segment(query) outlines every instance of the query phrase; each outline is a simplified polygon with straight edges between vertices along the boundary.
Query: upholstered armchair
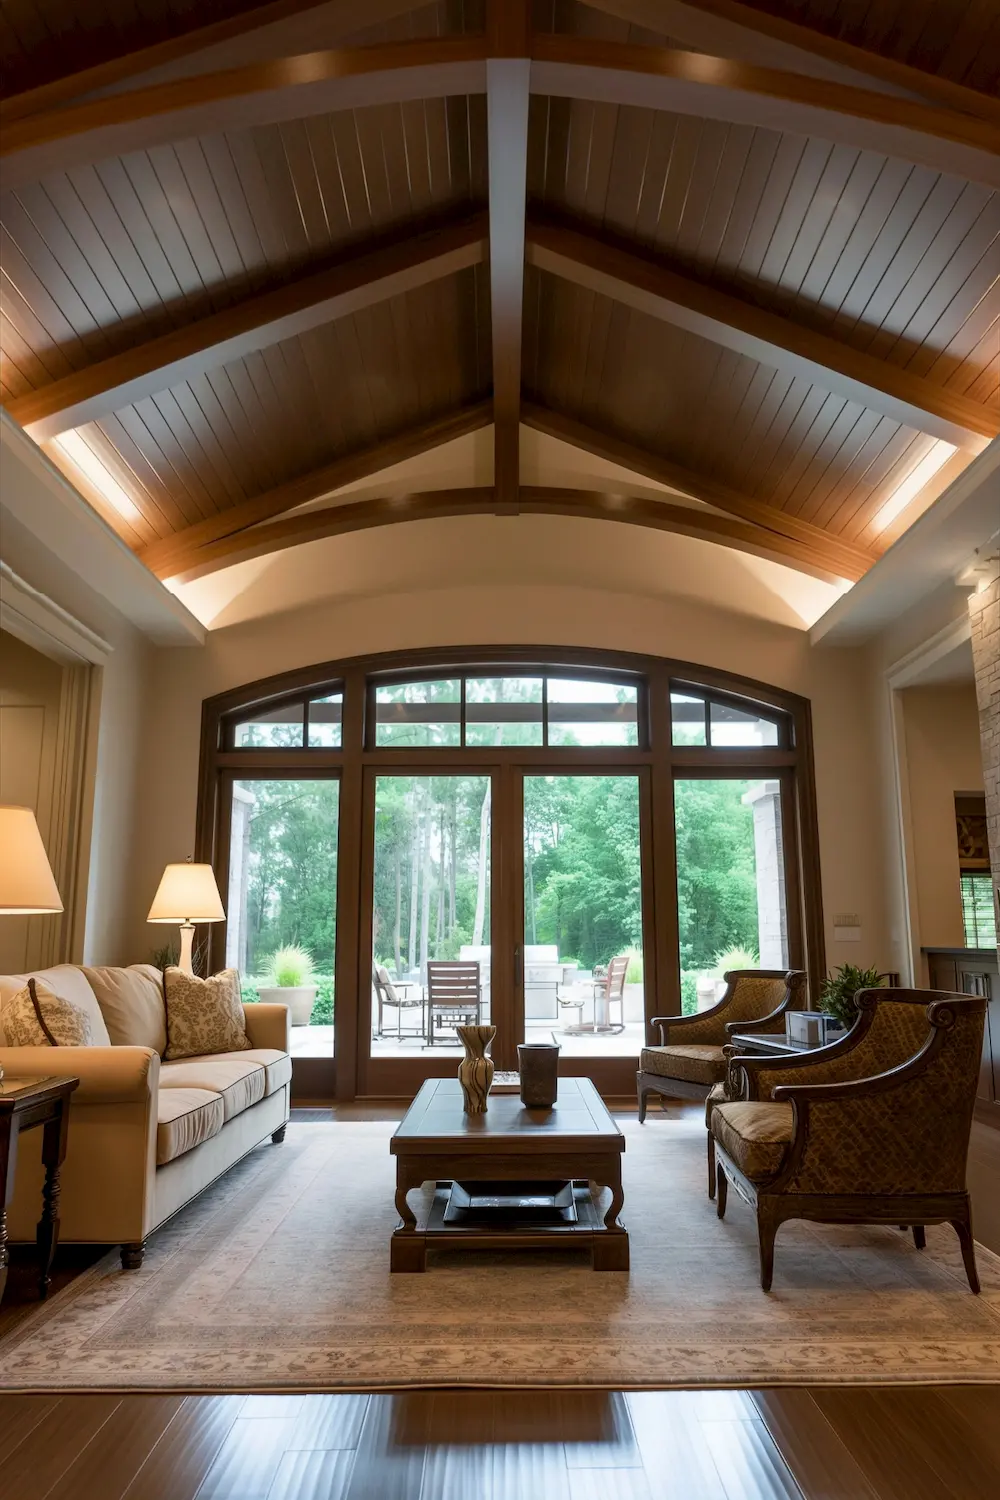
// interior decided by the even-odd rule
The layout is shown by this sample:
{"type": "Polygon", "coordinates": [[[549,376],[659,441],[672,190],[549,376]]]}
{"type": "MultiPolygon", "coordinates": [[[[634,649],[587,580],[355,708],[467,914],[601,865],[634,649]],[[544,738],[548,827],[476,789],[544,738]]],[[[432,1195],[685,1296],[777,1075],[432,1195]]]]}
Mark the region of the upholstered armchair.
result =
{"type": "Polygon", "coordinates": [[[717,1215],[725,1216],[728,1184],[756,1211],[762,1289],[771,1288],[775,1236],[782,1222],[795,1218],[828,1223],[861,1223],[912,1226],[916,1247],[923,1248],[925,1225],[950,1222],[958,1235],[970,1288],[979,1291],[966,1178],[966,1161],[977,1086],[986,998],[930,991],[896,989],[859,992],[864,1031],[814,1055],[791,1059],[733,1059],[742,1071],[748,1098],[716,1104],[710,1119],[717,1159],[717,1215]],[[885,1057],[915,1042],[917,1048],[907,1059],[885,1066],[885,1057]]]}
{"type": "Polygon", "coordinates": [[[645,1120],[647,1094],[651,1092],[666,1096],[703,1100],[725,1076],[726,1060],[722,1049],[735,1031],[783,1032],[785,1011],[802,1008],[805,997],[806,974],[802,971],[754,970],[735,970],[725,973],[726,988],[717,1005],[697,1015],[681,1017],[654,1017],[650,1024],[659,1030],[660,1045],[642,1049],[637,1077],[639,1123],[645,1120]]]}
{"type": "Polygon", "coordinates": [[[875,989],[858,994],[858,1019],[845,1036],[823,1048],[781,1058],[739,1055],[738,1048],[730,1044],[724,1049],[727,1063],[725,1080],[712,1088],[706,1099],[706,1128],[709,1198],[714,1200],[717,1179],[711,1114],[719,1104],[742,1099],[767,1101],[776,1085],[796,1082],[807,1068],[809,1082],[845,1082],[885,1072],[905,1062],[919,1050],[930,1032],[927,1017],[927,991],[906,992],[917,997],[911,1000],[901,999],[902,991],[895,991],[895,1003],[890,1007],[878,1003],[887,997],[887,990],[875,989]]]}

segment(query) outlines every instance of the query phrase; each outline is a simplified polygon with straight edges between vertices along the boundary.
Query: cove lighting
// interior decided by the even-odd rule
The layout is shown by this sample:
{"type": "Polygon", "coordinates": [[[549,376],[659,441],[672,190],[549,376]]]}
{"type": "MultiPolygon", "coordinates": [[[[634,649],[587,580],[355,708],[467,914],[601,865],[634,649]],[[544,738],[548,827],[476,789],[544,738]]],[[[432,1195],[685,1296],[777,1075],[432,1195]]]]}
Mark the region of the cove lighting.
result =
{"type": "Polygon", "coordinates": [[[877,513],[872,523],[872,529],[877,535],[885,530],[915,498],[957,451],[955,446],[943,440],[937,440],[909,474],[892,493],[877,513]]]}
{"type": "Polygon", "coordinates": [[[141,513],[133,502],[99,457],[76,431],[67,431],[55,439],[55,443],[98,492],[122,518],[132,523],[142,520],[141,513]]]}

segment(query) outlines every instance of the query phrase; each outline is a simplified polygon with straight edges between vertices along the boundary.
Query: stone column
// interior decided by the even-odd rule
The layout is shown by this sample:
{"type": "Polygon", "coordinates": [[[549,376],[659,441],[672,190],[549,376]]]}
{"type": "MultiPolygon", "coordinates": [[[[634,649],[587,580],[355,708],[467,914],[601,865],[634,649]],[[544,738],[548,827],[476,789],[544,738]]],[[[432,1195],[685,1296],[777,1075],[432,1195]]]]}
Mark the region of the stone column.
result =
{"type": "Polygon", "coordinates": [[[786,969],[788,961],[788,943],[781,811],[780,784],[776,781],[766,781],[750,788],[742,799],[753,811],[757,893],[760,964],[762,968],[786,969]]]}
{"type": "Polygon", "coordinates": [[[1000,958],[1000,570],[996,570],[988,585],[969,597],[971,636],[979,716],[980,742],[983,765],[989,852],[993,883],[993,895],[998,937],[998,958],[1000,958]]]}

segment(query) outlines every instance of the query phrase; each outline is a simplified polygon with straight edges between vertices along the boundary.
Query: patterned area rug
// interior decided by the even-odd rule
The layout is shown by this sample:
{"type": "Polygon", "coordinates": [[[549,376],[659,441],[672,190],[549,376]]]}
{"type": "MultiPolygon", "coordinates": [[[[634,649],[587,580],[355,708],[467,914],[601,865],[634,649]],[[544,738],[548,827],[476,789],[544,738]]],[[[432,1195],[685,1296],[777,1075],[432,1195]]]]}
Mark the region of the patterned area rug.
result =
{"type": "Polygon", "coordinates": [[[388,1275],[388,1239],[396,1221],[388,1123],[292,1124],[283,1147],[263,1146],[151,1239],[142,1271],[124,1274],[109,1254],[0,1343],[0,1388],[8,1390],[372,1389],[429,1386],[592,1386],[623,1388],[835,1382],[994,1382],[1000,1365],[1000,1258],[979,1247],[982,1296],[969,1294],[951,1228],[930,1229],[923,1253],[899,1230],[786,1225],[778,1236],[774,1290],[765,1296],[759,1289],[755,1232],[750,1211],[732,1194],[724,1223],[704,1193],[704,1128],[696,1121],[654,1117],[643,1126],[627,1121],[624,1220],[630,1232],[632,1269],[627,1273],[594,1273],[579,1252],[437,1254],[424,1275],[388,1275]]]}

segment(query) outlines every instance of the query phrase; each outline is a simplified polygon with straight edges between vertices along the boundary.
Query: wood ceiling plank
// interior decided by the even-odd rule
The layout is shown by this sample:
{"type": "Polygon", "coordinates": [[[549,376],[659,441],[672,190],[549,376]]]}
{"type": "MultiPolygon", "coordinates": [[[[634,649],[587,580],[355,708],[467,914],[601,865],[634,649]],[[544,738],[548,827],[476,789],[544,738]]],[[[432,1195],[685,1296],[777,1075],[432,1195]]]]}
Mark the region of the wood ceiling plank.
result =
{"type": "Polygon", "coordinates": [[[488,0],[487,21],[491,55],[487,63],[487,125],[489,166],[491,323],[494,413],[494,482],[499,514],[516,512],[520,476],[519,447],[528,128],[530,93],[530,0],[488,0]]]}
{"type": "Polygon", "coordinates": [[[721,343],[763,363],[797,373],[852,400],[874,407],[894,420],[977,452],[1000,431],[1000,414],[881,360],[731,293],[719,291],[600,235],[531,217],[527,226],[527,255],[534,266],[622,302],[639,311],[681,327],[715,343],[721,343]]]}
{"type": "MultiPolygon", "coordinates": [[[[327,537],[404,522],[496,513],[497,501],[492,486],[432,491],[402,497],[363,499],[285,518],[202,546],[171,576],[184,583],[237,563],[327,537]]],[[[830,581],[841,576],[824,549],[744,521],[644,497],[631,497],[585,490],[522,486],[520,497],[521,514],[557,515],[629,524],[704,540],[779,561],[830,581]]],[[[859,577],[875,558],[867,553],[864,565],[855,560],[850,577],[859,577]]]]}
{"type": "Polygon", "coordinates": [[[263,493],[204,522],[190,526],[139,553],[143,561],[158,577],[172,577],[176,568],[197,549],[314,500],[320,499],[354,482],[489,425],[492,420],[492,402],[480,401],[419,423],[386,439],[344,455],[325,467],[263,493]]]}
{"type": "Polygon", "coordinates": [[[4,131],[0,149],[6,190],[13,191],[52,172],[193,136],[408,100],[485,92],[486,47],[483,36],[451,36],[361,48],[349,48],[285,57],[71,105],[11,122],[4,131]]]}
{"type": "Polygon", "coordinates": [[[17,401],[10,409],[11,415],[38,441],[116,409],[257,349],[346,315],[352,311],[472,265],[482,256],[487,223],[477,214],[391,245],[346,258],[330,270],[291,278],[284,286],[242,300],[229,308],[92,365],[17,401]]]}
{"type": "Polygon", "coordinates": [[[874,560],[875,554],[861,548],[845,545],[821,530],[760,502],[739,494],[717,481],[689,470],[606,431],[602,431],[535,403],[524,403],[522,420],[529,426],[703,502],[822,554],[827,560],[828,568],[843,577],[858,578],[874,560]]]}
{"type": "Polygon", "coordinates": [[[532,40],[532,90],[557,96],[633,105],[772,129],[873,150],[994,187],[1000,186],[1000,123],[905,99],[673,49],[593,41],[587,38],[536,33],[532,40]]]}

